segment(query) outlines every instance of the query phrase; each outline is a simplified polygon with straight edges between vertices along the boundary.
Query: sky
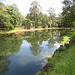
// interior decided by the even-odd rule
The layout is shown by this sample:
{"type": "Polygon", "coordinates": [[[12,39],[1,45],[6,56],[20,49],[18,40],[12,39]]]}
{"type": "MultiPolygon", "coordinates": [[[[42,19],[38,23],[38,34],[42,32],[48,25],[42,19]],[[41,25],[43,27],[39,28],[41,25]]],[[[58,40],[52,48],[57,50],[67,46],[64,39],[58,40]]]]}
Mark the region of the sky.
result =
{"type": "Polygon", "coordinates": [[[6,4],[13,5],[11,4],[16,4],[19,10],[23,16],[26,16],[28,12],[29,14],[29,8],[32,6],[30,5],[33,1],[37,1],[40,6],[41,4],[42,10],[43,13],[49,13],[47,11],[49,7],[51,7],[55,9],[55,13],[58,14],[62,12],[62,5],[63,7],[62,2],[64,0],[5,0],[7,1],[3,0],[3,3],[6,4]]]}

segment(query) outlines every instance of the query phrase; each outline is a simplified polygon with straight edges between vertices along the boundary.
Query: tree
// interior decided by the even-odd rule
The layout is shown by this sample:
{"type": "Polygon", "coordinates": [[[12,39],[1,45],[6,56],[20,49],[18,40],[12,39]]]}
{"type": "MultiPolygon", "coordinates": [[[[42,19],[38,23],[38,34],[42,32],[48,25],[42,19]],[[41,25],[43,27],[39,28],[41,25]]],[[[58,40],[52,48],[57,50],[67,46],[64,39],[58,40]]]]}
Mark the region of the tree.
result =
{"type": "Polygon", "coordinates": [[[32,21],[29,19],[24,19],[22,22],[22,26],[28,27],[32,27],[33,25],[32,26],[32,21]]]}
{"type": "Polygon", "coordinates": [[[62,23],[63,15],[61,14],[59,14],[57,18],[56,16],[56,18],[57,21],[58,27],[62,27],[63,26],[62,23]]]}
{"type": "Polygon", "coordinates": [[[12,17],[7,11],[7,6],[6,6],[2,3],[0,3],[0,28],[12,28],[13,29],[14,28],[13,23],[14,23],[14,19],[12,17]]]}
{"type": "Polygon", "coordinates": [[[18,9],[16,5],[14,4],[10,6],[9,5],[7,9],[9,14],[11,14],[11,16],[12,16],[14,20],[14,24],[12,25],[17,26],[21,26],[22,24],[22,22],[23,18],[18,9]]]}
{"type": "Polygon", "coordinates": [[[30,11],[30,15],[29,15],[31,21],[33,21],[34,24],[34,28],[37,21],[37,15],[39,14],[40,11],[40,9],[41,8],[40,5],[36,1],[34,1],[31,3],[31,6],[29,10],[30,11]],[[30,16],[31,15],[31,16],[30,16]]]}
{"type": "Polygon", "coordinates": [[[75,3],[73,2],[74,3],[70,2],[72,1],[66,0],[62,3],[64,3],[63,12],[62,11],[63,16],[62,25],[63,23],[64,27],[74,27],[75,25],[75,16],[74,18],[75,14],[75,3]]]}
{"type": "Polygon", "coordinates": [[[47,11],[49,12],[49,16],[50,15],[55,12],[55,9],[51,7],[50,6],[48,10],[47,11]]]}
{"type": "Polygon", "coordinates": [[[43,27],[48,26],[48,23],[49,19],[47,14],[44,14],[43,17],[42,21],[43,27]]]}
{"type": "Polygon", "coordinates": [[[56,25],[56,14],[54,13],[55,9],[51,7],[50,7],[48,11],[49,13],[49,20],[48,25],[49,23],[50,27],[52,27],[56,25]]]}
{"type": "Polygon", "coordinates": [[[13,27],[14,20],[11,16],[11,15],[4,11],[0,11],[0,28],[12,28],[13,30],[14,26],[13,27]],[[1,15],[1,13],[2,13],[2,14],[1,15]],[[7,15],[9,16],[6,16],[7,15]]]}
{"type": "Polygon", "coordinates": [[[5,5],[2,3],[0,3],[0,28],[10,28],[14,29],[14,26],[21,26],[23,18],[18,9],[16,5],[14,4],[9,6],[5,5]]]}

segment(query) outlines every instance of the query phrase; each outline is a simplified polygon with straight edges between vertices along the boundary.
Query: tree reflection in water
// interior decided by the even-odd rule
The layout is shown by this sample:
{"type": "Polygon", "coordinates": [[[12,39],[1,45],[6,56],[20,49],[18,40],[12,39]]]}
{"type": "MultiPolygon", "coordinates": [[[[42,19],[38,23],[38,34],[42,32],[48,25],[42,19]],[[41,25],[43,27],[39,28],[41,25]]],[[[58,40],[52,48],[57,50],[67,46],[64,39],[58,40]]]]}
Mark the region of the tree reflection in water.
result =
{"type": "Polygon", "coordinates": [[[11,57],[14,53],[18,53],[20,46],[22,43],[22,41],[20,40],[18,41],[14,34],[4,34],[6,35],[1,35],[0,40],[0,74],[2,74],[6,73],[9,69],[8,67],[11,62],[9,59],[9,57],[11,57]]]}
{"type": "MultiPolygon", "coordinates": [[[[17,55],[18,51],[19,53],[20,47],[22,44],[23,39],[24,40],[28,42],[30,44],[29,48],[31,51],[33,55],[34,56],[38,56],[40,53],[45,54],[43,51],[44,50],[44,46],[41,45],[45,42],[47,42],[46,47],[49,49],[54,48],[54,45],[57,41],[59,43],[64,39],[61,37],[61,33],[63,33],[64,35],[65,31],[57,30],[44,30],[46,31],[42,31],[28,32],[23,32],[23,34],[19,33],[21,34],[17,33],[11,34],[4,34],[0,35],[0,74],[3,74],[9,71],[10,70],[9,66],[11,63],[12,62],[8,59],[11,57],[16,53],[17,55]]],[[[47,63],[47,59],[42,59],[41,65],[42,64],[43,65],[47,63]]]]}

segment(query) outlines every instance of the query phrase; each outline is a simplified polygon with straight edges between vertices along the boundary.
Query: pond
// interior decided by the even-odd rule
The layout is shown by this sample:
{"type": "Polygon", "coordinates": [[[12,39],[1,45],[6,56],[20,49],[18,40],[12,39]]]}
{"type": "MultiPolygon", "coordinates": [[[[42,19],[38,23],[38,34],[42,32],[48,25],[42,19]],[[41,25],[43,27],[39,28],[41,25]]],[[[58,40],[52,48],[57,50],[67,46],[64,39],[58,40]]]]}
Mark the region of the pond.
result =
{"type": "Polygon", "coordinates": [[[35,75],[38,71],[42,69],[45,64],[46,64],[48,60],[45,58],[43,59],[41,58],[49,55],[53,55],[54,51],[60,47],[61,43],[62,40],[63,42],[63,36],[67,34],[66,30],[45,30],[43,31],[39,31],[23,32],[18,32],[10,34],[0,34],[0,75],[35,75]]]}

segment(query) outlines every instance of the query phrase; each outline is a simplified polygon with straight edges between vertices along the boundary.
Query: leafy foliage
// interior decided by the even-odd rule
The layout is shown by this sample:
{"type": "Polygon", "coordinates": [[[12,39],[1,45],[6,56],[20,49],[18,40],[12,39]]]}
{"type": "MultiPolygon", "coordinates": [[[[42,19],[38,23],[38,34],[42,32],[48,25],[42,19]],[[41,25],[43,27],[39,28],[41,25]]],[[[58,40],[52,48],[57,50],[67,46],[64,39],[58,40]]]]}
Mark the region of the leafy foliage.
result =
{"type": "Polygon", "coordinates": [[[8,6],[7,6],[2,3],[0,3],[0,28],[10,28],[14,29],[14,26],[21,26],[23,18],[19,11],[18,10],[17,6],[13,4],[14,5],[8,6]]]}
{"type": "Polygon", "coordinates": [[[73,2],[73,3],[68,0],[66,0],[62,3],[64,4],[62,15],[63,13],[62,26],[67,27],[74,27],[75,25],[75,2],[73,2]]]}
{"type": "Polygon", "coordinates": [[[64,4],[63,8],[63,12],[62,13],[57,16],[59,17],[56,17],[55,10],[54,8],[50,7],[49,8],[47,11],[48,11],[49,15],[45,14],[43,14],[41,10],[42,10],[42,7],[37,3],[39,2],[34,1],[31,3],[31,7],[29,9],[30,13],[28,13],[26,17],[25,16],[25,20],[23,17],[20,13],[18,7],[14,4],[8,6],[3,4],[4,3],[0,3],[0,28],[7,28],[14,29],[15,26],[23,26],[21,25],[28,27],[34,26],[35,27],[47,27],[45,26],[52,27],[75,27],[75,1],[73,0],[73,2],[69,0],[64,0],[63,3],[64,4]]]}
{"type": "Polygon", "coordinates": [[[26,27],[32,27],[33,25],[32,26],[32,21],[29,20],[31,19],[25,19],[22,21],[22,25],[26,27]]]}

